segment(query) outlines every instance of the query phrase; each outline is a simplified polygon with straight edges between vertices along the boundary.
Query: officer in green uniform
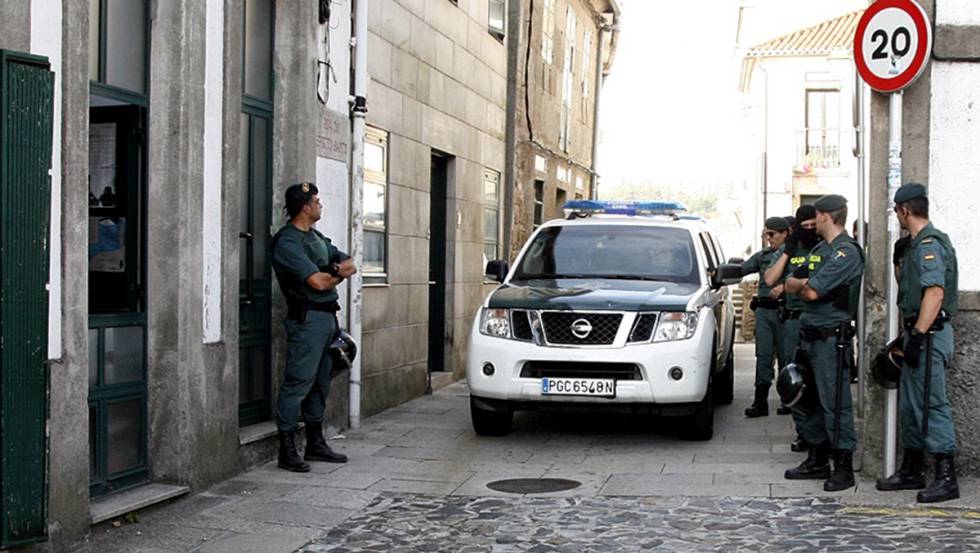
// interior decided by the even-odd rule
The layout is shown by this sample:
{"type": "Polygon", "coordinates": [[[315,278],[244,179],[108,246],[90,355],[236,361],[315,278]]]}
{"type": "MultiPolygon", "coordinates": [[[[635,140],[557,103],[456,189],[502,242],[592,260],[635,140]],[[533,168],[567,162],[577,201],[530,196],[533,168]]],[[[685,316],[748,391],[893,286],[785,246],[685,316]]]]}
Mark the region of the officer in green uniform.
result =
{"type": "Polygon", "coordinates": [[[958,305],[958,277],[956,253],[947,235],[934,227],[929,220],[929,204],[925,187],[917,183],[908,183],[899,188],[894,198],[896,215],[902,227],[910,233],[905,251],[899,254],[899,281],[898,300],[905,331],[903,343],[904,363],[900,383],[900,414],[901,440],[904,452],[901,468],[893,475],[877,482],[878,490],[925,489],[917,494],[917,501],[927,503],[944,501],[960,497],[955,471],[954,456],[957,447],[954,425],[945,389],[945,371],[954,354],[953,328],[948,319],[956,313],[958,305]],[[935,456],[936,480],[927,489],[925,481],[925,451],[935,456]]]}
{"type": "Polygon", "coordinates": [[[770,286],[764,281],[764,273],[781,254],[781,248],[788,234],[788,225],[784,217],[770,217],[765,221],[764,242],[768,242],[768,246],[757,252],[742,264],[742,274],[759,273],[759,284],[757,295],[751,300],[750,307],[755,313],[755,339],[756,361],[754,402],[745,411],[745,415],[750,418],[767,416],[769,412],[767,398],[774,376],[773,362],[782,354],[781,339],[781,325],[779,319],[779,297],[782,293],[782,285],[770,286]]]}
{"type": "Polygon", "coordinates": [[[288,339],[284,378],[277,397],[276,413],[280,444],[278,466],[294,472],[307,472],[311,468],[303,461],[347,462],[347,457],[330,449],[322,435],[322,424],[331,378],[331,358],[327,350],[338,331],[336,312],[339,308],[336,288],[342,281],[355,273],[356,269],[349,256],[339,250],[313,226],[321,217],[322,208],[315,185],[308,183],[291,185],[285,192],[285,208],[290,220],[274,237],[272,245],[272,264],[282,291],[286,297],[288,311],[284,324],[288,339]],[[297,452],[294,436],[299,427],[298,419],[301,409],[305,423],[307,445],[302,460],[297,452]]]}
{"type": "MultiPolygon", "coordinates": [[[[764,275],[768,285],[784,284],[793,273],[808,261],[808,254],[819,241],[815,228],[816,222],[816,209],[808,204],[798,207],[795,217],[796,222],[784,245],[782,254],[764,275]]],[[[791,361],[800,341],[800,318],[805,303],[795,294],[784,292],[784,305],[780,308],[780,319],[782,323],[783,348],[782,365],[791,361]]],[[[805,422],[801,414],[793,412],[794,423],[797,431],[797,438],[791,445],[791,450],[795,452],[806,451],[810,446],[803,436],[801,425],[805,422]]]]}
{"type": "Polygon", "coordinates": [[[849,372],[846,359],[854,333],[852,323],[856,316],[858,295],[864,266],[863,250],[845,231],[847,212],[846,199],[838,195],[827,195],[815,202],[817,234],[823,239],[810,253],[807,264],[797,269],[786,283],[786,290],[799,296],[804,301],[801,317],[801,351],[808,359],[814,374],[820,406],[800,426],[806,441],[816,446],[810,448],[807,460],[797,467],[786,471],[786,479],[825,479],[824,491],[839,491],[854,486],[852,454],[856,444],[849,372]],[[828,464],[828,456],[833,460],[833,471],[828,464]]]}

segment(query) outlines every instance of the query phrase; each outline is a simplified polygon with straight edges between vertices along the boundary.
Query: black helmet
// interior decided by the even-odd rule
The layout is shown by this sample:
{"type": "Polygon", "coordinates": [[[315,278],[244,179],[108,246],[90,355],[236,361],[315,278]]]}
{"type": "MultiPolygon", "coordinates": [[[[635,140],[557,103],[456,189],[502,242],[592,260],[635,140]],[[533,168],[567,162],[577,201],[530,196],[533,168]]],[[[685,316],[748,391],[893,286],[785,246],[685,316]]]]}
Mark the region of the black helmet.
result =
{"type": "Polygon", "coordinates": [[[333,363],[332,372],[337,373],[351,368],[357,354],[357,345],[349,333],[340,329],[329,347],[329,351],[333,363]]]}
{"type": "Polygon", "coordinates": [[[892,390],[898,388],[901,377],[901,371],[904,360],[904,355],[902,347],[902,337],[899,337],[886,345],[882,350],[875,358],[871,366],[871,374],[876,383],[886,389],[892,390]]]}
{"type": "Polygon", "coordinates": [[[807,416],[814,412],[818,402],[814,377],[811,369],[802,362],[802,356],[797,355],[795,360],[789,363],[779,371],[776,383],[777,392],[783,404],[799,415],[807,416]]]}

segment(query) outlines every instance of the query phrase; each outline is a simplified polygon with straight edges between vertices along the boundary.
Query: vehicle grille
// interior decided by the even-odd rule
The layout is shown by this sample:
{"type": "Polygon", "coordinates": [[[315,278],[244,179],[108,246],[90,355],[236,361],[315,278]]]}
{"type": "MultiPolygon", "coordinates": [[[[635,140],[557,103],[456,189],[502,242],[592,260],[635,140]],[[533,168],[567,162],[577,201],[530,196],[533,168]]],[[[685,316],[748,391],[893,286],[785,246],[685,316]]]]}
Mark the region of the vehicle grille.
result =
{"type": "Polygon", "coordinates": [[[520,376],[526,378],[582,378],[628,380],[643,380],[639,365],[628,363],[576,362],[554,361],[528,361],[523,366],[520,376]]]}
{"type": "Polygon", "coordinates": [[[637,318],[629,338],[629,342],[648,342],[652,339],[652,334],[656,326],[657,318],[657,314],[640,314],[637,318]]]}
{"type": "Polygon", "coordinates": [[[523,310],[514,310],[512,313],[512,326],[514,337],[520,340],[525,340],[529,341],[533,339],[532,329],[530,324],[528,312],[523,310]]]}
{"type": "Polygon", "coordinates": [[[545,312],[541,314],[546,341],[551,344],[574,345],[611,345],[614,341],[623,317],[621,313],[588,313],[566,312],[545,312]],[[579,338],[572,333],[572,324],[581,319],[588,321],[592,326],[592,331],[584,338],[579,338]]]}

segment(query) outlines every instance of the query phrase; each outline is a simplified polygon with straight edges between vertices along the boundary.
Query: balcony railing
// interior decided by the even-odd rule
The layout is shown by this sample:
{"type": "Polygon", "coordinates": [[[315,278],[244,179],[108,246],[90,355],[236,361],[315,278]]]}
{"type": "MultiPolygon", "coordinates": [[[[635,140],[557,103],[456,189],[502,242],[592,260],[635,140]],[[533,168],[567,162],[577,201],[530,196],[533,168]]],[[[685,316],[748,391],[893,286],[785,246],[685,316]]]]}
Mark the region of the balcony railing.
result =
{"type": "Polygon", "coordinates": [[[794,170],[799,173],[806,174],[823,169],[837,169],[840,165],[840,130],[835,128],[804,128],[796,131],[796,138],[797,152],[794,170]]]}

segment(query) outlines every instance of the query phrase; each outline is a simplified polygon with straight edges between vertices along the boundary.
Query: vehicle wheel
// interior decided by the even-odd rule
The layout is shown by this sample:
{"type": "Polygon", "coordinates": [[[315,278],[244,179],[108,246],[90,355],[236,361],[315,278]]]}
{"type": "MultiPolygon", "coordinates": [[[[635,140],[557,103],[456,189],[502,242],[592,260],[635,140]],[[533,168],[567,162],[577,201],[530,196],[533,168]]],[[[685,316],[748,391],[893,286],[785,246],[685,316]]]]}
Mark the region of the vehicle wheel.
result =
{"type": "Polygon", "coordinates": [[[688,418],[687,423],[681,435],[683,439],[694,441],[706,441],[711,439],[713,435],[714,409],[714,392],[709,380],[709,386],[703,399],[698,404],[695,413],[688,418]]]}
{"type": "Polygon", "coordinates": [[[512,428],[513,412],[509,411],[494,411],[484,409],[478,406],[474,398],[470,396],[470,403],[471,419],[474,431],[481,436],[502,436],[510,433],[512,428]]]}
{"type": "Polygon", "coordinates": [[[728,405],[732,403],[734,398],[734,354],[733,350],[729,350],[723,370],[717,375],[712,387],[714,395],[714,400],[717,405],[728,405]]]}

